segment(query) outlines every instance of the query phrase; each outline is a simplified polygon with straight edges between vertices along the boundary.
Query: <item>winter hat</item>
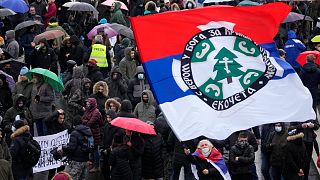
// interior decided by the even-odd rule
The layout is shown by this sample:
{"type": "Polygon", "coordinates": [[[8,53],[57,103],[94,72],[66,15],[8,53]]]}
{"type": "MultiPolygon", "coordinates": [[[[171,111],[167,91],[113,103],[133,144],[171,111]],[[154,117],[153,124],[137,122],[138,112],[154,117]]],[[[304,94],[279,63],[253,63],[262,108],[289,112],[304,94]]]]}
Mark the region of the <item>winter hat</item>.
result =
{"type": "Polygon", "coordinates": [[[24,120],[16,120],[13,125],[16,129],[17,129],[27,124],[25,122],[24,120]]]}
{"type": "Polygon", "coordinates": [[[88,61],[88,65],[91,66],[96,66],[97,65],[97,61],[93,59],[92,59],[88,61]]]}
{"type": "Polygon", "coordinates": [[[99,24],[107,24],[108,23],[107,19],[103,18],[99,21],[98,25],[99,24]]]}
{"type": "Polygon", "coordinates": [[[30,70],[25,66],[23,66],[20,71],[20,75],[24,75],[30,70]]]}

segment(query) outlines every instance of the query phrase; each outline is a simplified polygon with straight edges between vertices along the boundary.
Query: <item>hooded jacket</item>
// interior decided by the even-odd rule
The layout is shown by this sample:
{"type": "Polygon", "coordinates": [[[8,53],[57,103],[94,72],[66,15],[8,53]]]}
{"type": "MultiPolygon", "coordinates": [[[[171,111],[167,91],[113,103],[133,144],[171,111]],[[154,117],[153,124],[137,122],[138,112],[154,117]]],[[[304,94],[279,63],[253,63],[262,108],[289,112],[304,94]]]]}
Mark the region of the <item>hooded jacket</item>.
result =
{"type": "Polygon", "coordinates": [[[119,117],[123,117],[136,118],[136,117],[132,112],[132,105],[130,101],[128,100],[123,100],[121,103],[121,107],[119,113],[117,113],[118,118],[119,117]]]}
{"type": "Polygon", "coordinates": [[[101,143],[101,129],[103,125],[103,122],[102,117],[98,109],[97,108],[97,103],[95,99],[93,98],[88,98],[87,101],[90,105],[90,108],[86,107],[86,109],[83,116],[82,117],[82,124],[88,126],[90,129],[92,133],[94,140],[94,144],[96,145],[100,145],[101,143]]]}
{"type": "Polygon", "coordinates": [[[21,81],[16,83],[12,92],[12,98],[18,94],[22,94],[26,99],[27,100],[27,104],[30,104],[31,98],[32,87],[33,83],[32,82],[27,80],[28,81],[21,81]]]}
{"type": "Polygon", "coordinates": [[[70,38],[70,43],[75,46],[71,48],[71,51],[69,56],[68,59],[76,61],[77,65],[80,66],[84,63],[84,58],[83,60],[85,53],[85,51],[83,46],[79,39],[76,35],[72,35],[70,38]]]}
{"type": "Polygon", "coordinates": [[[130,159],[130,151],[128,146],[126,145],[117,145],[119,146],[114,147],[111,152],[110,154],[109,163],[111,166],[111,180],[132,180],[133,178],[133,174],[128,160],[130,159]]]}
{"type": "Polygon", "coordinates": [[[128,25],[125,19],[124,15],[121,11],[120,6],[121,8],[121,4],[119,2],[115,2],[114,5],[114,9],[111,15],[110,23],[116,23],[121,24],[125,26],[129,26],[128,25]]]}
{"type": "Polygon", "coordinates": [[[311,62],[307,62],[303,67],[300,73],[300,77],[302,82],[303,82],[304,86],[306,86],[309,90],[312,96],[313,100],[314,101],[318,101],[319,97],[318,92],[318,86],[320,83],[320,70],[315,63],[311,62]]]}
{"type": "Polygon", "coordinates": [[[240,143],[238,141],[230,150],[229,156],[230,170],[231,174],[233,175],[246,174],[250,174],[251,172],[251,166],[254,162],[255,158],[254,150],[252,146],[247,143],[248,144],[244,147],[242,147],[238,144],[240,143]],[[235,157],[239,157],[238,161],[235,160],[235,157]]]}
{"type": "Polygon", "coordinates": [[[22,157],[23,157],[25,152],[24,150],[26,146],[26,140],[31,137],[32,137],[30,133],[29,132],[30,127],[26,125],[19,128],[11,135],[12,141],[10,149],[10,153],[12,157],[12,167],[13,175],[15,179],[28,177],[33,174],[32,169],[32,167],[26,168],[23,163],[22,157]]]}
{"type": "Polygon", "coordinates": [[[128,89],[128,96],[134,107],[135,106],[141,101],[141,96],[143,91],[146,90],[150,90],[150,86],[146,78],[143,67],[142,66],[138,66],[136,69],[136,72],[134,78],[129,82],[128,89]],[[144,79],[142,80],[138,79],[138,75],[139,73],[143,73],[144,75],[144,79]]]}
{"type": "Polygon", "coordinates": [[[108,95],[109,91],[109,88],[106,82],[102,81],[100,81],[96,83],[93,87],[93,95],[91,95],[91,97],[96,99],[97,103],[97,106],[100,112],[104,111],[105,107],[105,103],[109,97],[108,95]],[[100,86],[102,86],[104,90],[103,91],[101,94],[98,90],[100,86]]]}
{"type": "Polygon", "coordinates": [[[30,4],[30,6],[34,6],[36,10],[36,13],[41,16],[43,16],[45,14],[46,10],[46,4],[43,0],[39,0],[41,1],[39,3],[38,0],[34,1],[34,2],[30,4]]]}
{"type": "Polygon", "coordinates": [[[125,53],[124,52],[125,48],[129,47],[131,44],[131,40],[128,38],[123,38],[120,45],[120,43],[117,43],[114,47],[114,55],[116,60],[116,64],[119,64],[121,60],[125,57],[125,53]]]}
{"type": "Polygon", "coordinates": [[[297,56],[303,51],[306,49],[305,45],[299,40],[297,38],[296,34],[293,30],[289,30],[291,31],[288,31],[288,40],[285,44],[284,49],[286,53],[286,59],[289,64],[294,68],[299,68],[300,66],[300,65],[296,60],[297,56]]]}
{"type": "Polygon", "coordinates": [[[87,152],[83,152],[81,149],[81,145],[83,141],[84,143],[84,136],[88,136],[88,137],[92,136],[92,132],[91,132],[90,128],[84,125],[78,125],[72,132],[70,136],[69,143],[65,146],[63,146],[63,150],[67,155],[68,158],[74,161],[79,162],[87,162],[89,159],[89,153],[87,152]]]}
{"type": "Polygon", "coordinates": [[[57,62],[57,57],[53,49],[49,47],[49,45],[46,39],[42,39],[38,42],[43,42],[45,45],[46,49],[41,48],[38,50],[34,49],[31,54],[30,57],[32,68],[37,68],[37,67],[41,68],[48,69],[52,66],[57,62]]]}
{"type": "Polygon", "coordinates": [[[106,102],[105,105],[105,109],[106,111],[110,110],[110,104],[112,103],[116,106],[117,112],[115,112],[115,113],[119,112],[121,105],[118,101],[113,98],[109,98],[106,102]]]}
{"type": "Polygon", "coordinates": [[[72,79],[68,81],[65,85],[65,87],[62,93],[64,95],[68,95],[68,97],[69,97],[74,94],[77,89],[81,89],[82,83],[82,78],[84,77],[82,69],[82,67],[74,67],[73,70],[72,79]]]}
{"type": "Polygon", "coordinates": [[[142,93],[141,98],[141,102],[137,104],[134,110],[134,114],[138,117],[137,118],[145,122],[149,121],[154,122],[156,119],[156,109],[154,105],[154,98],[152,92],[149,90],[144,90],[142,93]],[[145,93],[148,97],[148,101],[149,102],[145,103],[142,98],[145,93]]]}
{"type": "Polygon", "coordinates": [[[271,166],[280,167],[282,168],[284,160],[285,155],[284,153],[284,149],[286,145],[287,141],[287,130],[285,127],[285,123],[281,123],[282,130],[279,132],[273,132],[271,133],[266,146],[268,150],[270,153],[270,162],[271,166]]]}
{"type": "MultiPolygon", "coordinates": [[[[109,149],[111,147],[114,136],[118,135],[119,136],[123,135],[124,134],[123,129],[120,128],[112,125],[110,123],[106,122],[103,129],[103,145],[104,149],[109,149]]],[[[113,110],[108,110],[106,113],[106,115],[110,115],[112,119],[114,119],[118,116],[117,115],[113,110]]]]}
{"type": "Polygon", "coordinates": [[[127,84],[124,78],[122,78],[122,75],[118,66],[114,66],[111,71],[111,75],[106,80],[107,83],[110,91],[109,92],[109,97],[114,98],[112,97],[117,97],[121,99],[121,100],[126,99],[127,99],[127,84]],[[118,73],[118,77],[117,79],[113,79],[113,75],[114,73],[118,73]]]}
{"type": "Polygon", "coordinates": [[[30,55],[33,49],[33,48],[31,44],[32,41],[33,43],[33,40],[38,33],[34,31],[35,32],[31,32],[29,27],[27,32],[22,35],[20,39],[20,44],[24,49],[25,54],[30,55]]]}
{"type": "Polygon", "coordinates": [[[51,114],[51,115],[44,119],[44,122],[46,122],[48,129],[48,135],[50,135],[58,133],[63,131],[67,129],[67,127],[64,121],[61,125],[58,121],[59,114],[58,111],[56,111],[51,114]]]}
{"type": "Polygon", "coordinates": [[[15,32],[14,30],[10,30],[6,32],[7,41],[7,45],[6,50],[14,59],[17,59],[19,56],[19,44],[15,39],[15,32]]]}
{"type": "Polygon", "coordinates": [[[6,129],[11,129],[11,127],[13,123],[14,122],[17,115],[20,115],[21,118],[24,118],[30,121],[28,122],[31,123],[31,114],[29,110],[26,105],[26,98],[21,94],[17,94],[13,99],[13,106],[7,110],[3,119],[3,124],[6,129]],[[22,108],[19,108],[17,102],[20,100],[22,100],[24,105],[22,108]]]}
{"type": "Polygon", "coordinates": [[[129,82],[129,80],[133,79],[136,73],[136,68],[137,68],[136,64],[136,60],[135,60],[131,58],[131,52],[133,48],[131,47],[126,47],[124,51],[125,57],[120,61],[119,65],[120,71],[124,79],[128,81],[126,82],[129,82]]]}

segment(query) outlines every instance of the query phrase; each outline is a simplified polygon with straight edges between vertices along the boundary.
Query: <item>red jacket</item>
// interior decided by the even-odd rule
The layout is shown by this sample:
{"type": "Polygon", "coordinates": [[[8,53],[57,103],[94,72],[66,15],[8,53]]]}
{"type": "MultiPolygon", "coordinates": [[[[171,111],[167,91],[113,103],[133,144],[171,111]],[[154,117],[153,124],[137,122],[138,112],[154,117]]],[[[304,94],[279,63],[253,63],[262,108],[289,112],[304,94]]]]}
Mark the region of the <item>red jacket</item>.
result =
{"type": "Polygon", "coordinates": [[[320,156],[319,154],[317,161],[317,167],[320,168],[320,156]]]}
{"type": "Polygon", "coordinates": [[[50,19],[50,18],[56,16],[57,8],[56,9],[56,5],[53,1],[53,3],[49,4],[48,8],[47,13],[45,13],[44,17],[44,21],[46,28],[48,23],[50,19]]]}

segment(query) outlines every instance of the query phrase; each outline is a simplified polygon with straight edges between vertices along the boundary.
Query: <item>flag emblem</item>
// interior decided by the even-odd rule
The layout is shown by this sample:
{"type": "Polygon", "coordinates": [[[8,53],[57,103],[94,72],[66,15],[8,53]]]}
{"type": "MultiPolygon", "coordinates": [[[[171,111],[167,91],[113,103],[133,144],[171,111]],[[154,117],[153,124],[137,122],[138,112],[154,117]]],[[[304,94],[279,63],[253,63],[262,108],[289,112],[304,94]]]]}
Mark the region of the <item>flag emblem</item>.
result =
{"type": "Polygon", "coordinates": [[[192,37],[185,46],[183,54],[181,57],[181,64],[180,68],[181,76],[185,84],[202,100],[213,109],[218,111],[222,111],[230,108],[236,104],[240,103],[261,89],[275,76],[277,69],[272,63],[267,52],[249,38],[239,33],[224,27],[218,28],[211,28],[203,30],[192,37]]]}

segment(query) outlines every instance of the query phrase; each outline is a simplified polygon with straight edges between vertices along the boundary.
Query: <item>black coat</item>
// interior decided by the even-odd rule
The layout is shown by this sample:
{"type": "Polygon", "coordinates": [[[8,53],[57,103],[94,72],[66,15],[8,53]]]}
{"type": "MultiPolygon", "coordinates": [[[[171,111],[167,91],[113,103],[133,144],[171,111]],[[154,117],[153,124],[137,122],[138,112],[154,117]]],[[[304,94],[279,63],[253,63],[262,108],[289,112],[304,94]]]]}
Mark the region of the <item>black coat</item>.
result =
{"type": "Polygon", "coordinates": [[[48,135],[50,135],[58,133],[67,129],[66,125],[64,123],[60,124],[59,124],[57,120],[59,115],[57,111],[56,111],[51,114],[51,115],[44,119],[44,121],[45,121],[48,128],[48,135]]]}
{"type": "Polygon", "coordinates": [[[283,170],[283,174],[284,180],[301,180],[301,179],[298,175],[299,169],[304,169],[306,165],[306,157],[307,155],[306,148],[301,138],[296,139],[291,141],[288,141],[286,146],[285,149],[285,160],[283,170]]]}
{"type": "Polygon", "coordinates": [[[0,87],[0,116],[2,116],[3,117],[5,112],[11,107],[13,103],[12,100],[12,94],[9,88],[2,86],[4,87],[0,87]]]}
{"type": "Polygon", "coordinates": [[[111,166],[111,180],[131,180],[133,179],[133,175],[131,170],[129,162],[130,156],[130,151],[128,146],[126,145],[120,145],[120,146],[113,148],[110,154],[109,162],[111,166]]]}
{"type": "Polygon", "coordinates": [[[63,150],[67,155],[67,157],[71,160],[78,162],[85,162],[89,160],[89,153],[82,150],[81,149],[81,144],[82,144],[84,140],[84,136],[92,136],[92,134],[90,128],[84,125],[78,125],[75,129],[71,134],[70,136],[69,143],[65,146],[63,146],[63,150]]]}
{"type": "Polygon", "coordinates": [[[120,128],[112,125],[108,123],[106,123],[103,129],[103,148],[105,149],[109,149],[112,144],[112,143],[114,136],[119,135],[120,135],[124,134],[123,129],[120,128]]]}
{"type": "Polygon", "coordinates": [[[109,88],[109,96],[110,98],[117,97],[121,99],[121,100],[126,99],[128,99],[127,94],[127,87],[128,89],[125,79],[122,78],[122,75],[120,71],[118,66],[116,66],[112,68],[110,77],[109,77],[104,81],[106,81],[109,88]],[[118,79],[112,79],[112,77],[114,73],[118,73],[118,79]]]}
{"type": "MultiPolygon", "coordinates": [[[[226,148],[229,149],[233,146],[235,145],[238,140],[239,133],[242,131],[238,131],[233,133],[225,140],[225,142],[226,148]]],[[[256,152],[258,150],[258,146],[255,136],[251,131],[247,130],[245,132],[247,133],[248,137],[248,143],[254,148],[254,152],[256,152]]]]}
{"type": "Polygon", "coordinates": [[[242,148],[240,147],[238,143],[235,145],[231,147],[229,157],[230,171],[232,175],[250,174],[251,173],[251,169],[250,166],[254,163],[255,157],[254,150],[252,146],[250,145],[245,146],[247,147],[242,148]],[[235,160],[236,157],[239,157],[238,161],[235,160]]]}
{"type": "Polygon", "coordinates": [[[88,72],[88,73],[86,77],[91,80],[92,84],[94,84],[98,82],[99,81],[103,81],[104,77],[103,79],[103,75],[98,68],[94,68],[96,69],[93,69],[89,71],[88,72]]]}
{"type": "Polygon", "coordinates": [[[127,136],[124,137],[126,143],[130,141],[131,141],[132,145],[129,149],[130,149],[130,154],[131,156],[129,160],[130,165],[133,175],[134,180],[140,180],[141,178],[141,167],[142,169],[141,160],[141,156],[143,155],[144,151],[144,142],[142,137],[137,133],[133,132],[131,136],[131,138],[127,136]]]}
{"type": "Polygon", "coordinates": [[[31,54],[30,57],[32,68],[41,68],[48,69],[53,66],[55,66],[55,64],[57,61],[57,57],[53,49],[48,47],[47,45],[47,49],[44,53],[41,49],[39,50],[34,49],[31,54]]]}
{"type": "Polygon", "coordinates": [[[144,139],[145,144],[144,148],[144,152],[142,158],[142,177],[146,179],[153,179],[162,178],[164,175],[164,164],[163,157],[165,152],[165,148],[163,140],[161,135],[160,134],[156,135],[145,136],[144,139]]]}
{"type": "Polygon", "coordinates": [[[300,77],[305,87],[306,86],[308,88],[311,94],[314,101],[317,101],[319,97],[318,96],[318,86],[320,83],[320,69],[318,69],[316,64],[308,62],[303,67],[300,73],[300,77]]]}
{"type": "MultiPolygon", "coordinates": [[[[184,152],[184,148],[185,148],[182,143],[183,142],[180,142],[172,131],[171,132],[168,137],[167,146],[168,150],[170,153],[173,152],[172,163],[173,161],[173,166],[190,166],[190,164],[184,152]]],[[[189,148],[190,150],[190,147],[186,147],[189,148]]]]}
{"type": "Polygon", "coordinates": [[[282,168],[284,160],[285,154],[285,148],[287,141],[286,139],[287,137],[286,129],[283,126],[283,129],[280,133],[276,132],[272,132],[270,135],[267,145],[267,148],[270,154],[270,165],[273,166],[282,168]]]}

